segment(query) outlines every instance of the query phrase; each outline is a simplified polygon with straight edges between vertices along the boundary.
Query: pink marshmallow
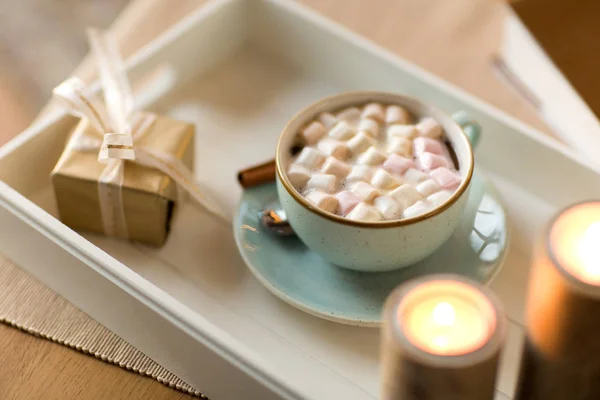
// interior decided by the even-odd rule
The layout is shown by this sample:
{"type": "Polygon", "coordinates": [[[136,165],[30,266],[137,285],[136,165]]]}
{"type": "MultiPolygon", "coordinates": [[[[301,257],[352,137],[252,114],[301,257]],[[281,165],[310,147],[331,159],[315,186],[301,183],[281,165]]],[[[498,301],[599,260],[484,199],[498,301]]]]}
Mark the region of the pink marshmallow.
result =
{"type": "Polygon", "coordinates": [[[419,162],[422,168],[426,170],[432,170],[440,167],[449,168],[451,164],[447,158],[443,156],[436,154],[425,152],[418,157],[419,162]]]}
{"type": "Polygon", "coordinates": [[[349,191],[343,191],[336,194],[335,196],[338,200],[338,205],[339,213],[343,216],[345,216],[352,211],[357,204],[361,201],[361,197],[354,193],[349,191]]]}
{"type": "Polygon", "coordinates": [[[414,162],[410,159],[396,154],[391,154],[383,164],[383,168],[389,172],[399,175],[402,175],[405,171],[414,166],[414,162]]]}
{"type": "Polygon", "coordinates": [[[441,167],[431,172],[430,175],[442,188],[449,189],[456,187],[460,184],[461,180],[458,176],[447,168],[441,167]]]}
{"type": "Polygon", "coordinates": [[[440,155],[444,154],[444,147],[440,141],[431,138],[425,137],[416,137],[413,142],[414,149],[414,153],[418,156],[426,152],[440,155]]]}

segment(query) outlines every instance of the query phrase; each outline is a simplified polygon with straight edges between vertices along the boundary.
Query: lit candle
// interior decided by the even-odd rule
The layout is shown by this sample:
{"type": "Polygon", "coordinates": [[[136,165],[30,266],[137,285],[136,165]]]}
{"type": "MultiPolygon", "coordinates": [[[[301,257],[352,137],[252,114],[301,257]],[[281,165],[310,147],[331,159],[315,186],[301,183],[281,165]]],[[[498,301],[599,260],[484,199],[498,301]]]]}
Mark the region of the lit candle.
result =
{"type": "Polygon", "coordinates": [[[516,398],[524,400],[551,400],[567,398],[571,400],[590,399],[600,399],[600,202],[587,202],[572,206],[561,212],[550,223],[533,257],[526,309],[526,337],[522,362],[521,375],[516,398]]]}
{"type": "Polygon", "coordinates": [[[600,203],[588,203],[578,205],[565,211],[555,220],[550,229],[549,246],[551,255],[555,258],[558,265],[576,278],[591,285],[600,285],[600,203]]]}
{"type": "Polygon", "coordinates": [[[421,399],[493,399],[495,391],[494,386],[498,360],[505,329],[505,318],[499,311],[498,302],[488,290],[473,282],[453,275],[435,275],[409,282],[401,286],[392,293],[386,302],[381,350],[382,372],[382,399],[400,399],[404,400],[421,399]]]}

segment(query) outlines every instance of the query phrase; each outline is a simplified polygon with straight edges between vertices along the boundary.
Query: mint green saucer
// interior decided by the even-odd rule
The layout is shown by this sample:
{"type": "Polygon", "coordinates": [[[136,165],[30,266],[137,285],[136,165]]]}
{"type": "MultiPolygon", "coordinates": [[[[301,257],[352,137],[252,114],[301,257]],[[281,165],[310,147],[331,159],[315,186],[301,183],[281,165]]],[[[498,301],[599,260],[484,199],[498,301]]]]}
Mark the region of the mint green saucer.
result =
{"type": "Polygon", "coordinates": [[[423,261],[397,271],[377,273],[364,273],[343,269],[327,262],[311,251],[296,237],[278,237],[265,230],[259,223],[258,212],[277,199],[276,184],[268,184],[246,190],[243,194],[234,222],[234,234],[240,253],[251,271],[262,284],[276,296],[295,307],[318,317],[341,323],[358,326],[379,326],[382,307],[387,296],[396,286],[412,278],[433,273],[456,273],[486,284],[490,282],[500,269],[504,259],[508,233],[505,213],[493,188],[476,170],[462,221],[450,239],[438,250],[423,261]]]}

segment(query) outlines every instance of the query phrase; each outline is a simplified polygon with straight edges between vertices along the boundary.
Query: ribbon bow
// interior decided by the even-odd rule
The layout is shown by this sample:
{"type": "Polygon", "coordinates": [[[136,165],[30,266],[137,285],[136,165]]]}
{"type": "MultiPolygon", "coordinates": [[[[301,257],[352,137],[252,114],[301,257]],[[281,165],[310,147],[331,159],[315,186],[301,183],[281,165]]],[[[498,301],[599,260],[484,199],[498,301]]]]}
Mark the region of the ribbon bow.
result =
{"type": "Polygon", "coordinates": [[[168,176],[196,202],[211,214],[224,221],[229,222],[229,217],[215,201],[204,195],[193,174],[179,159],[171,155],[151,148],[135,145],[136,141],[148,131],[155,121],[156,116],[134,112],[133,97],[120,54],[114,40],[107,35],[93,29],[88,29],[88,35],[92,50],[97,60],[102,88],[104,93],[105,105],[93,103],[87,94],[85,84],[79,78],[69,78],[54,89],[53,95],[66,109],[70,114],[87,119],[93,128],[102,135],[102,138],[88,136],[82,132],[72,136],[67,146],[75,150],[87,152],[98,152],[98,161],[107,165],[99,178],[98,188],[102,218],[105,234],[128,239],[128,234],[122,199],[125,160],[159,170],[168,176]]]}

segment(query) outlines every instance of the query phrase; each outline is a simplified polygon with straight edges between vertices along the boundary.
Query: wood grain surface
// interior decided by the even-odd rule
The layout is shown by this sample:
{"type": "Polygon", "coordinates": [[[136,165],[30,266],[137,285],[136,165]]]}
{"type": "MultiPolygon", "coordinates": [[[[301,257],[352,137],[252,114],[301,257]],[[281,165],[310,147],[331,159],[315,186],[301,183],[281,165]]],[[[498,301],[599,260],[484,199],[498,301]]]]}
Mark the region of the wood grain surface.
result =
{"type": "MultiPolygon", "coordinates": [[[[490,67],[491,56],[497,51],[500,41],[502,21],[506,11],[500,2],[483,0],[300,0],[323,14],[497,106],[539,129],[548,130],[531,108],[496,78],[490,67]]],[[[0,399],[185,399],[191,397],[168,388],[155,381],[107,364],[54,343],[34,337],[10,327],[0,326],[0,399]]],[[[205,0],[134,0],[124,11],[113,27],[121,41],[124,54],[129,54],[153,38],[184,15],[202,4],[205,0]]],[[[15,85],[9,70],[0,67],[0,143],[24,128],[39,107],[39,92],[26,93],[25,85],[15,85]]],[[[88,79],[93,76],[91,60],[87,57],[76,70],[77,75],[88,79]]],[[[45,2],[57,5],[58,1],[49,0],[45,2]]]]}

